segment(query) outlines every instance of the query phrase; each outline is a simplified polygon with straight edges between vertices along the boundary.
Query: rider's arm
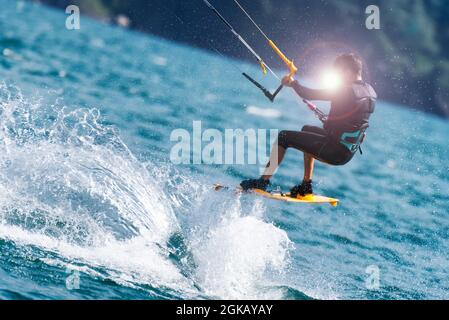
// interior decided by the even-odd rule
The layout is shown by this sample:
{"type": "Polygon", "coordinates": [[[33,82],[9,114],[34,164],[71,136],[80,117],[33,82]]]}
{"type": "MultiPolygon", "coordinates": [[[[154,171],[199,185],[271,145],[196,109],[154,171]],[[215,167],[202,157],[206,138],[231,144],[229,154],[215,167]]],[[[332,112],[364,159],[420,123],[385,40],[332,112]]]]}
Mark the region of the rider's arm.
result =
{"type": "Polygon", "coordinates": [[[291,86],[300,97],[304,99],[311,100],[330,101],[334,99],[334,95],[331,91],[327,90],[310,89],[299,84],[299,82],[295,80],[291,84],[291,86]]]}

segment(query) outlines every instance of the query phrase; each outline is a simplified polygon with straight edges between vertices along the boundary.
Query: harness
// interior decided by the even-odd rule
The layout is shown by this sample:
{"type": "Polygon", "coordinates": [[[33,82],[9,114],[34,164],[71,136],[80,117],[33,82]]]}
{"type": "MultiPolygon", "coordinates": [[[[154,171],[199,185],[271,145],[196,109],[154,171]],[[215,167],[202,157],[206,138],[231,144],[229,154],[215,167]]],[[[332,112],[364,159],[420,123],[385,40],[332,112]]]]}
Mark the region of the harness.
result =
{"type": "Polygon", "coordinates": [[[369,86],[364,88],[360,85],[356,85],[352,88],[354,88],[355,98],[356,96],[355,106],[356,114],[353,120],[356,127],[358,125],[358,129],[354,131],[350,131],[342,132],[340,138],[340,144],[347,148],[350,152],[354,154],[358,151],[362,154],[361,144],[363,143],[366,136],[366,132],[369,127],[369,118],[375,109],[375,104],[377,96],[373,89],[369,86]]]}
{"type": "Polygon", "coordinates": [[[362,155],[363,153],[361,147],[361,145],[363,142],[366,136],[366,130],[368,129],[369,125],[364,125],[363,127],[356,131],[352,132],[346,132],[341,135],[340,143],[347,148],[350,152],[354,154],[359,150],[362,155]]]}

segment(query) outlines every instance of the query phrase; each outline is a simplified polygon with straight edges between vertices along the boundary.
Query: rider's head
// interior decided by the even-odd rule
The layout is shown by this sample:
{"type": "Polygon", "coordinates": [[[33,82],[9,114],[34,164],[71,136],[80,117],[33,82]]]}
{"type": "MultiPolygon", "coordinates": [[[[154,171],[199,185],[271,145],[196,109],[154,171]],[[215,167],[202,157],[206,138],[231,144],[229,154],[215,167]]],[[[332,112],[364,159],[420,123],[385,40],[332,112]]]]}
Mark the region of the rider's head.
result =
{"type": "Polygon", "coordinates": [[[358,80],[362,80],[363,64],[361,59],[356,55],[352,53],[344,54],[338,57],[335,61],[334,66],[341,74],[343,81],[347,83],[351,83],[358,80]]]}

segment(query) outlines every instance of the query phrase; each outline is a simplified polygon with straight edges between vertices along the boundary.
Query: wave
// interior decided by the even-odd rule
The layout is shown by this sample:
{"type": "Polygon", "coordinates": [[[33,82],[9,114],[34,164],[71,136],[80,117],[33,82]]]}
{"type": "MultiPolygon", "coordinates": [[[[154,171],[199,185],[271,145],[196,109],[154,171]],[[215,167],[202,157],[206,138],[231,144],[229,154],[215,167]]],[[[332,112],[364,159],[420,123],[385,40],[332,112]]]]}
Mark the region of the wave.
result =
{"type": "Polygon", "coordinates": [[[68,108],[58,102],[53,105],[44,105],[39,101],[28,101],[17,88],[2,84],[0,91],[0,237],[18,244],[17,251],[23,246],[34,246],[57,255],[38,257],[49,265],[62,267],[75,266],[82,272],[101,281],[110,280],[122,286],[159,288],[162,297],[195,298],[217,297],[227,299],[281,298],[285,290],[275,289],[284,277],[289,264],[289,255],[292,245],[285,232],[264,220],[265,209],[259,201],[248,203],[236,196],[215,194],[201,177],[179,172],[171,165],[155,166],[150,160],[137,159],[122,140],[114,127],[103,124],[99,110],[68,108]]]}

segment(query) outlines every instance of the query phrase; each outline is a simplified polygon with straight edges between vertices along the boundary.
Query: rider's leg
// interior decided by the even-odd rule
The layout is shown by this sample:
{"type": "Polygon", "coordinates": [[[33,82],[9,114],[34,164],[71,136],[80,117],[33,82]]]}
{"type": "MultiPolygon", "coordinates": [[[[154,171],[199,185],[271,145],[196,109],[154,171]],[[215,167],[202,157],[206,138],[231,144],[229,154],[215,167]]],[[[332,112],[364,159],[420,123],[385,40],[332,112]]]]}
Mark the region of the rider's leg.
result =
{"type": "Polygon", "coordinates": [[[270,159],[262,176],[262,179],[267,180],[269,180],[274,174],[279,166],[282,162],[285,156],[286,152],[287,149],[280,145],[276,144],[270,156],[270,159]]]}
{"type": "Polygon", "coordinates": [[[303,181],[308,182],[312,181],[313,177],[314,167],[315,160],[312,155],[308,154],[309,153],[304,153],[304,177],[303,181]]]}

